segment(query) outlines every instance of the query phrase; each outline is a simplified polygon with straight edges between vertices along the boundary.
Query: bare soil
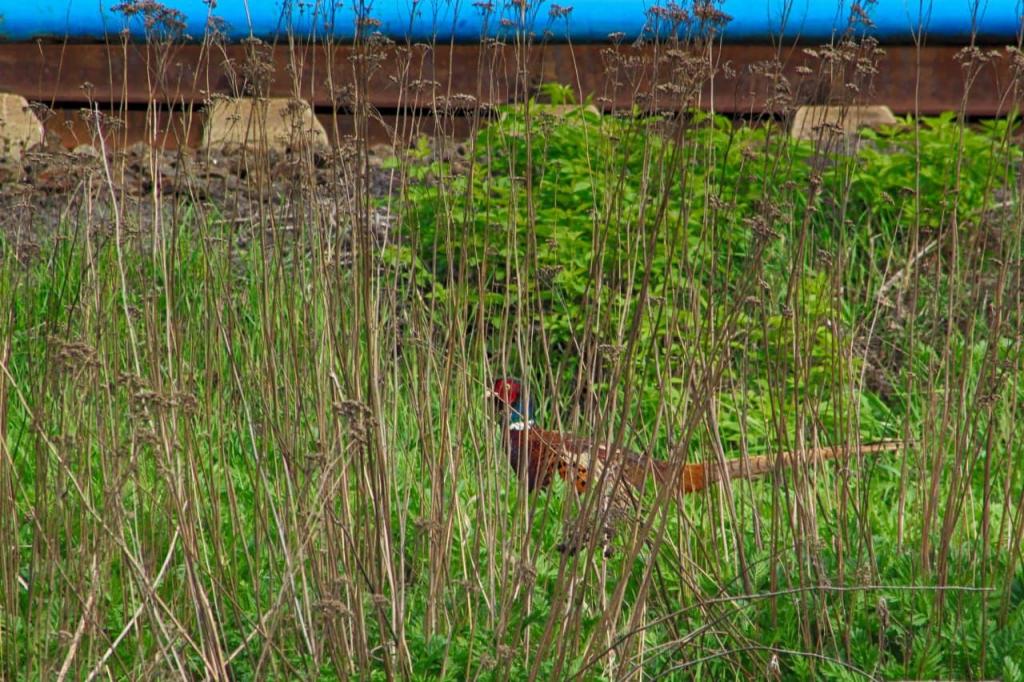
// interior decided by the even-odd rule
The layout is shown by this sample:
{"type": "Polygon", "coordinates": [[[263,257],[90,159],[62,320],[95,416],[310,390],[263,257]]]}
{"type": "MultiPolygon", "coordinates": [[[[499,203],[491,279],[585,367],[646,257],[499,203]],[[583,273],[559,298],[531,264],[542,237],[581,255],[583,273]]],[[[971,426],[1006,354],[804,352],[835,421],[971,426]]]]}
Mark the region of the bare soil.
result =
{"type": "Polygon", "coordinates": [[[302,153],[266,151],[259,152],[238,147],[209,150],[160,151],[141,143],[103,156],[95,147],[85,145],[69,151],[52,141],[28,151],[20,161],[0,160],[0,238],[23,259],[39,253],[55,234],[69,234],[68,230],[57,231],[62,224],[100,229],[113,224],[113,206],[117,206],[124,229],[147,235],[157,228],[179,227],[188,216],[213,218],[235,225],[239,242],[243,244],[253,236],[254,226],[289,231],[306,224],[325,224],[340,230],[348,230],[338,210],[354,199],[356,190],[377,200],[395,193],[400,186],[398,174],[381,166],[393,153],[388,146],[371,147],[365,160],[345,148],[302,153]]]}

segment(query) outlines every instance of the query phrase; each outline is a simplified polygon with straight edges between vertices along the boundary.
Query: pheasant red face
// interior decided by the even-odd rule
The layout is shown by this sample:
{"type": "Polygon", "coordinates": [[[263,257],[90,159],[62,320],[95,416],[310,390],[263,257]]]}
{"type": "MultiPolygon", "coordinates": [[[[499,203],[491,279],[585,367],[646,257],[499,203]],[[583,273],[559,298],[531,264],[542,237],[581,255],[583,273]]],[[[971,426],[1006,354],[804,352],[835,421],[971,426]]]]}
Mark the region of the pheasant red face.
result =
{"type": "Polygon", "coordinates": [[[493,397],[497,401],[509,406],[514,406],[518,402],[521,392],[521,385],[517,380],[504,378],[496,381],[493,388],[489,393],[489,397],[493,397]]]}
{"type": "Polygon", "coordinates": [[[496,381],[492,390],[487,391],[486,396],[494,401],[499,416],[507,417],[511,428],[516,429],[533,423],[533,414],[532,405],[523,405],[526,397],[522,384],[517,379],[503,378],[496,381]]]}

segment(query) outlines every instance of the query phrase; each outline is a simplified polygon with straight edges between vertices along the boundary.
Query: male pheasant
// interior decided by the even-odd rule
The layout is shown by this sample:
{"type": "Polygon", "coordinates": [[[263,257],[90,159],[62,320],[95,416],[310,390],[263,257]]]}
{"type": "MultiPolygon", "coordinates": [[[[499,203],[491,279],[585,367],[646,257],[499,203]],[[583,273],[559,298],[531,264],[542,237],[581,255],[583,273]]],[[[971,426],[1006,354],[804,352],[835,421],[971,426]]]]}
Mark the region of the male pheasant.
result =
{"type": "MultiPolygon", "coordinates": [[[[680,494],[700,491],[714,483],[728,479],[753,478],[767,474],[781,464],[785,466],[797,460],[798,453],[785,452],[774,455],[762,455],[724,462],[724,466],[714,463],[689,463],[681,468],[669,462],[654,460],[620,448],[616,449],[581,438],[534,426],[532,403],[526,404],[525,388],[517,379],[498,379],[488,395],[494,400],[499,415],[505,422],[503,441],[512,469],[525,478],[529,490],[543,489],[549,486],[556,475],[572,485],[581,495],[592,482],[605,478],[597,514],[602,521],[606,551],[615,525],[635,507],[637,490],[641,490],[648,474],[653,475],[656,485],[662,486],[675,480],[680,494]]],[[[843,448],[826,447],[806,450],[804,456],[807,462],[835,459],[843,455],[843,448]]],[[[572,552],[585,546],[589,534],[582,524],[575,534],[560,545],[560,549],[572,552]]],[[[867,454],[898,450],[903,446],[900,441],[887,441],[861,446],[860,451],[867,454]]]]}

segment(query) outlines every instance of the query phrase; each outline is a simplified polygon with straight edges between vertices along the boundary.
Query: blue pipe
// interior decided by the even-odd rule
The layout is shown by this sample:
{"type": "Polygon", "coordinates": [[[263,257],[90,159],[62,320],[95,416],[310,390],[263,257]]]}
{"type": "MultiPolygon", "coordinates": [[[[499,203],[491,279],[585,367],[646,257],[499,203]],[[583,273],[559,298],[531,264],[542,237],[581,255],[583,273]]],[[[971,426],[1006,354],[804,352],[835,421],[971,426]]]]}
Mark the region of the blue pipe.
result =
{"type": "MultiPolygon", "coordinates": [[[[667,0],[546,0],[529,0],[527,16],[521,19],[518,8],[507,0],[265,0],[164,0],[163,5],[178,12],[184,36],[201,41],[215,17],[228,39],[235,40],[253,36],[268,40],[288,34],[322,37],[330,33],[340,41],[352,41],[356,32],[356,7],[366,7],[374,21],[364,29],[378,31],[398,41],[478,42],[483,36],[509,38],[518,31],[529,30],[540,36],[547,32],[551,41],[602,42],[617,32],[627,41],[669,31],[670,18],[657,18],[650,10],[658,4],[669,5],[667,0]],[[573,6],[569,15],[559,15],[558,5],[573,6]]],[[[857,26],[857,33],[870,33],[884,43],[911,42],[915,33],[926,33],[929,43],[967,43],[973,31],[982,42],[1015,43],[1022,28],[1023,0],[879,0],[867,8],[873,27],[857,26]]],[[[79,40],[114,39],[126,28],[135,40],[145,39],[147,31],[142,15],[128,16],[116,9],[123,0],[0,0],[0,41],[24,41],[40,38],[79,40]]],[[[732,17],[721,34],[725,41],[736,43],[799,39],[804,43],[821,43],[846,31],[852,0],[723,0],[718,7],[732,17]]],[[[691,0],[683,0],[679,4],[689,8],[691,0]]]]}

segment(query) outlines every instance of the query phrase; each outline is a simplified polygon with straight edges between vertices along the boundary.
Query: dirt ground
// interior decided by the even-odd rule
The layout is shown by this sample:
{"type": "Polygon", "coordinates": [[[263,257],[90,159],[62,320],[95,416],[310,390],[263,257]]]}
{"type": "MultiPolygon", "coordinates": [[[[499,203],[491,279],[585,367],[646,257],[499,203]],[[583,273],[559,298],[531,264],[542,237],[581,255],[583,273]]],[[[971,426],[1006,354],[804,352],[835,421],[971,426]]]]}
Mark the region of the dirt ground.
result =
{"type": "MultiPolygon", "coordinates": [[[[159,151],[141,143],[103,157],[95,147],[84,145],[69,151],[52,140],[27,152],[20,161],[0,160],[0,238],[23,259],[42,251],[63,222],[65,227],[91,225],[95,229],[114,224],[112,206],[117,205],[124,229],[145,234],[159,226],[179,226],[186,215],[205,214],[235,225],[240,244],[252,238],[255,225],[287,230],[308,222],[313,215],[345,231],[337,217],[353,198],[357,175],[363,164],[354,150],[338,149],[315,154],[297,154],[269,151],[257,153],[240,147],[206,150],[159,151]]],[[[384,160],[394,155],[388,146],[369,148],[363,190],[376,200],[396,193],[401,184],[397,171],[383,169],[384,160]]],[[[389,227],[387,218],[376,214],[372,220],[383,231],[389,227]]]]}

